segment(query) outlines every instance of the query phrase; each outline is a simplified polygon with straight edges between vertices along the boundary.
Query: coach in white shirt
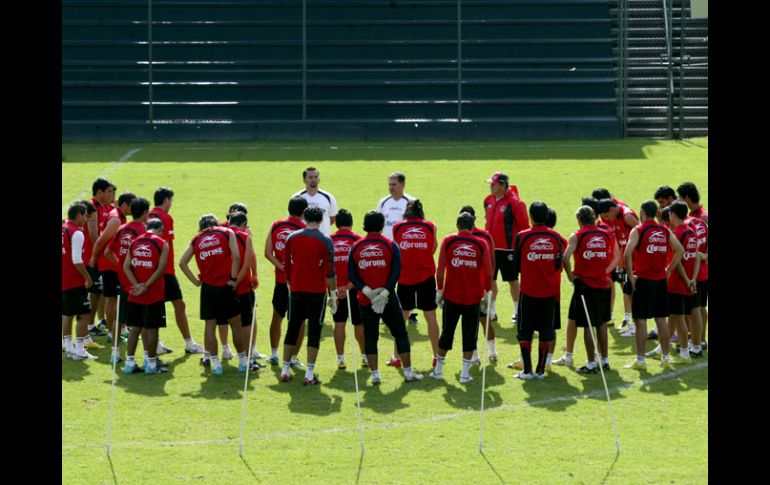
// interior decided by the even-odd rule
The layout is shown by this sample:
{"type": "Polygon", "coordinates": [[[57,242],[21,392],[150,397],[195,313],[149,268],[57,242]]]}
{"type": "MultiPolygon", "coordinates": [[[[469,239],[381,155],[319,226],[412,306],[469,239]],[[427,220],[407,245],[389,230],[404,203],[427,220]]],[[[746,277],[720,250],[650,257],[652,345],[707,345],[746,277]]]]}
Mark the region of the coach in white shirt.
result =
{"type": "Polygon", "coordinates": [[[335,198],[331,193],[318,188],[320,180],[320,171],[314,167],[309,167],[303,171],[303,178],[306,188],[292,195],[292,197],[299,196],[307,200],[309,207],[317,207],[323,210],[323,219],[319,228],[325,235],[330,236],[331,232],[331,225],[335,223],[337,212],[337,202],[335,198]]]}
{"type": "Polygon", "coordinates": [[[389,175],[388,184],[390,195],[383,198],[379,201],[376,210],[385,216],[385,225],[382,234],[389,239],[393,240],[393,228],[394,224],[402,219],[408,202],[415,198],[404,193],[405,181],[405,175],[400,172],[394,172],[389,175]]]}

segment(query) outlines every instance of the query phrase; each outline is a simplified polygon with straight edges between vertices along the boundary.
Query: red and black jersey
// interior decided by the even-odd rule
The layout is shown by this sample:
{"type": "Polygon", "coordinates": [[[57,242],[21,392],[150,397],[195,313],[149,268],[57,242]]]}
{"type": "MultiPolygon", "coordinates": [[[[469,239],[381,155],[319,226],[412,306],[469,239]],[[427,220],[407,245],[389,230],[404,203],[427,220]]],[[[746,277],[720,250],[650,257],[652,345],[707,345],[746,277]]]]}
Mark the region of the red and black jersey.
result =
{"type": "Polygon", "coordinates": [[[354,243],[361,239],[361,236],[354,233],[348,229],[340,229],[331,235],[331,237],[334,247],[334,261],[336,276],[336,283],[338,288],[348,284],[348,259],[354,243]]]}
{"type": "Polygon", "coordinates": [[[483,239],[473,236],[470,231],[462,231],[445,237],[442,242],[439,255],[437,286],[439,290],[443,289],[443,295],[445,299],[453,303],[465,305],[477,305],[484,296],[484,292],[490,289],[493,270],[489,256],[490,247],[483,239]]]}
{"type": "Polygon", "coordinates": [[[604,289],[610,288],[612,283],[610,274],[606,273],[606,269],[614,257],[614,239],[608,230],[595,226],[584,226],[575,233],[577,240],[576,248],[573,255],[575,260],[574,275],[580,278],[588,287],[604,289]]]}
{"type": "Polygon", "coordinates": [[[669,251],[669,232],[668,228],[650,219],[641,224],[636,228],[639,234],[639,240],[633,254],[633,274],[638,277],[650,280],[660,280],[666,278],[666,255],[669,251]]]}
{"type": "Polygon", "coordinates": [[[520,200],[516,186],[512,186],[499,201],[491,194],[484,199],[485,214],[486,218],[485,229],[491,234],[494,244],[494,249],[513,249],[514,238],[522,230],[529,228],[529,219],[526,204],[520,200]]]}
{"type": "Polygon", "coordinates": [[[621,253],[623,253],[627,245],[629,236],[633,226],[629,226],[625,221],[626,215],[630,214],[638,218],[634,211],[624,205],[618,205],[619,211],[616,218],[614,220],[602,221],[613,228],[615,237],[618,243],[621,253]]]}
{"type": "MultiPolygon", "coordinates": [[[[385,288],[392,293],[401,271],[401,264],[400,251],[394,242],[380,234],[372,233],[356,242],[353,246],[348,261],[348,276],[353,285],[361,291],[366,285],[373,289],[385,288]]],[[[361,305],[367,306],[372,303],[363,292],[359,291],[358,300],[361,305]]]]}
{"type": "MultiPolygon", "coordinates": [[[[158,269],[163,248],[165,241],[160,237],[148,231],[133,240],[129,248],[130,262],[132,271],[139,283],[147,282],[154,273],[158,269]]],[[[148,288],[146,292],[138,296],[129,293],[127,301],[146,305],[164,301],[165,293],[164,277],[160,277],[148,288]]]]}
{"type": "Polygon", "coordinates": [[[119,262],[117,269],[116,269],[121,287],[126,292],[130,291],[132,285],[124,273],[123,266],[130,247],[133,240],[137,237],[146,233],[146,224],[134,220],[121,226],[118,231],[110,242],[108,247],[118,260],[119,262]]]}
{"type": "MultiPolygon", "coordinates": [[[[284,254],[286,241],[291,233],[306,227],[306,225],[301,218],[294,217],[290,217],[285,219],[279,220],[274,222],[271,227],[270,232],[274,256],[280,261],[284,261],[285,257],[284,254]]],[[[284,272],[275,267],[275,279],[276,283],[286,283],[286,277],[284,272]]]]}
{"type": "Polygon", "coordinates": [[[528,296],[538,298],[555,297],[559,295],[562,260],[564,249],[564,239],[555,231],[541,224],[537,224],[531,228],[520,232],[517,236],[514,251],[514,264],[520,271],[521,285],[520,283],[521,292],[528,296]]]}
{"type": "MultiPolygon", "coordinates": [[[[76,232],[84,232],[74,222],[67,220],[62,226],[62,292],[85,285],[85,279],[72,262],[72,238],[76,232]]],[[[85,243],[82,252],[85,255],[85,243]]],[[[87,264],[86,259],[83,264],[87,264]]]]}
{"type": "Polygon", "coordinates": [[[332,240],[318,229],[304,228],[289,235],[286,241],[284,265],[287,281],[292,292],[303,292],[319,294],[327,292],[326,279],[335,277],[334,250],[332,240]]]}
{"type": "Polygon", "coordinates": [[[149,211],[148,218],[157,218],[163,223],[163,234],[162,238],[168,243],[169,248],[168,261],[164,273],[165,274],[175,275],[174,252],[174,246],[173,242],[175,237],[174,228],[174,218],[160,207],[155,207],[149,211]]]}
{"type": "MultiPolygon", "coordinates": [[[[681,264],[689,278],[692,274],[697,256],[698,246],[698,238],[692,227],[685,224],[681,224],[672,231],[682,245],[685,250],[681,259],[681,264]]],[[[676,270],[672,270],[667,282],[668,292],[681,295],[692,295],[682,278],[676,270]]]]}
{"type": "Polygon", "coordinates": [[[433,254],[436,243],[436,228],[434,223],[425,219],[407,218],[396,223],[393,227],[393,239],[400,249],[402,264],[402,269],[398,284],[411,285],[419,283],[435,275],[436,267],[433,254]]]}
{"type": "MultiPolygon", "coordinates": [[[[239,271],[246,263],[245,252],[249,234],[246,232],[236,228],[230,227],[235,235],[240,257],[241,265],[239,271]]],[[[249,293],[251,289],[252,270],[249,268],[244,278],[236,288],[236,294],[240,296],[249,293]]]]}
{"type": "Polygon", "coordinates": [[[228,229],[215,226],[206,229],[194,237],[191,242],[200,273],[199,277],[202,282],[212,286],[225,286],[230,280],[232,264],[232,255],[230,251],[229,242],[230,233],[228,229]]]}
{"type": "MultiPolygon", "coordinates": [[[[704,253],[708,253],[708,226],[702,219],[695,217],[689,217],[683,221],[692,228],[698,239],[698,251],[704,253]]],[[[699,272],[696,281],[700,282],[704,281],[708,281],[708,261],[701,261],[699,272]]]]}

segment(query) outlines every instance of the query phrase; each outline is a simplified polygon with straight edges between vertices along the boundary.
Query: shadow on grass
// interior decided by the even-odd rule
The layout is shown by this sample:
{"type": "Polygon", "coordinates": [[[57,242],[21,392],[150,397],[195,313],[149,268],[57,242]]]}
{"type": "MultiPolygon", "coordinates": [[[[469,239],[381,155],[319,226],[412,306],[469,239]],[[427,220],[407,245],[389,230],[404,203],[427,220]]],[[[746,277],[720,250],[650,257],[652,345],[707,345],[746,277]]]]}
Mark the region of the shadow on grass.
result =
{"type": "Polygon", "coordinates": [[[578,388],[568,383],[566,378],[556,373],[549,373],[543,381],[534,379],[528,381],[524,380],[512,379],[517,383],[521,383],[521,388],[527,394],[524,400],[533,406],[541,407],[554,412],[563,412],[569,407],[577,403],[577,399],[574,396],[580,393],[578,388]]]}
{"type": "Polygon", "coordinates": [[[360,483],[361,474],[364,456],[364,452],[360,454],[358,467],[356,477],[356,484],[360,483]]]}
{"type": "MultiPolygon", "coordinates": [[[[303,385],[305,369],[292,368],[293,374],[292,380],[287,383],[280,380],[281,367],[275,365],[271,371],[275,377],[274,383],[268,384],[267,388],[275,392],[288,394],[291,399],[288,405],[289,410],[293,413],[308,414],[319,416],[324,416],[340,412],[343,398],[337,394],[329,395],[322,390],[329,387],[320,375],[321,385],[303,385]]],[[[271,379],[266,373],[265,377],[271,379]]]]}
{"type": "Polygon", "coordinates": [[[261,482],[251,467],[243,456],[240,456],[240,458],[243,463],[255,481],[261,483],[261,482]]]}
{"type": "MultiPolygon", "coordinates": [[[[474,381],[470,383],[458,386],[452,385],[447,382],[445,386],[446,391],[443,396],[446,402],[451,406],[459,409],[468,410],[480,410],[481,390],[481,378],[474,377],[474,381]]],[[[499,392],[490,390],[486,387],[485,391],[484,404],[485,410],[501,406],[503,403],[502,397],[499,392]]],[[[488,372],[487,377],[491,374],[488,372]]]]}
{"type": "Polygon", "coordinates": [[[111,456],[109,456],[107,457],[109,462],[112,476],[113,480],[114,485],[118,485],[118,480],[115,471],[114,465],[111,459],[111,456]]]}
{"type": "Polygon", "coordinates": [[[616,452],[612,463],[608,469],[602,481],[603,485],[605,483],[609,483],[608,481],[613,470],[615,465],[617,462],[619,458],[619,452],[616,452]]]}
{"type": "Polygon", "coordinates": [[[505,483],[505,482],[502,477],[498,472],[496,469],[486,456],[483,451],[480,451],[480,453],[486,463],[500,481],[500,483],[505,483]]]}
{"type": "Polygon", "coordinates": [[[62,354],[62,380],[69,382],[76,382],[81,381],[91,374],[91,373],[85,361],[75,361],[68,359],[62,354]]]}

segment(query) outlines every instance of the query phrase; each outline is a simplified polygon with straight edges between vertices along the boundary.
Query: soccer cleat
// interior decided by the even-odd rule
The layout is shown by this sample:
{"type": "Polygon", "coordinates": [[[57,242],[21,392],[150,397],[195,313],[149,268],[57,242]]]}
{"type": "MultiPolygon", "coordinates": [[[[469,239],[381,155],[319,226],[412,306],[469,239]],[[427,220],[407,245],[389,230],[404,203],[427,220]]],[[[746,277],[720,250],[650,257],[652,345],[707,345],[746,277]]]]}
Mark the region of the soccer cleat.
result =
{"type": "Polygon", "coordinates": [[[573,359],[562,356],[562,357],[552,362],[553,365],[562,366],[573,367],[573,359]]]}
{"type": "Polygon", "coordinates": [[[361,366],[364,367],[369,367],[368,361],[366,357],[362,355],[362,359],[361,366]]]}
{"type": "Polygon", "coordinates": [[[339,361],[338,360],[337,367],[339,370],[343,370],[346,369],[346,365],[344,361],[339,361]]]}
{"type": "Polygon", "coordinates": [[[544,380],[545,375],[543,374],[545,373],[536,373],[538,372],[534,373],[534,378],[538,380],[544,380]]]}
{"type": "Polygon", "coordinates": [[[523,363],[521,360],[517,360],[519,361],[513,362],[508,364],[507,367],[513,369],[522,370],[523,368],[523,363]]]}
{"type": "Polygon", "coordinates": [[[194,344],[186,344],[185,347],[185,353],[188,354],[195,354],[204,353],[204,347],[197,343],[192,343],[194,344]]]}
{"type": "Polygon", "coordinates": [[[417,314],[410,314],[408,318],[408,322],[409,324],[416,325],[418,322],[417,318],[417,314]]]}
{"type": "Polygon", "coordinates": [[[234,358],[234,353],[233,355],[232,351],[229,346],[225,345],[223,347],[221,359],[224,360],[229,360],[234,358]]]}
{"type": "Polygon", "coordinates": [[[473,376],[472,378],[469,374],[467,377],[462,377],[464,376],[460,375],[459,380],[461,384],[465,384],[470,382],[473,381],[473,376]]]}
{"type": "Polygon", "coordinates": [[[267,358],[265,357],[267,356],[261,353],[256,350],[255,349],[252,353],[251,358],[254,360],[259,360],[267,358]]]}
{"type": "Polygon", "coordinates": [[[201,358],[200,361],[200,365],[204,367],[210,367],[211,365],[211,360],[209,359],[201,358]]]}
{"type": "MultiPolygon", "coordinates": [[[[144,373],[147,374],[156,374],[168,372],[168,371],[167,367],[163,367],[159,365],[158,364],[155,368],[151,368],[148,366],[144,369],[144,373]]],[[[220,374],[216,374],[216,370],[214,373],[217,375],[221,375],[221,366],[220,369],[220,374]]]]}
{"type": "Polygon", "coordinates": [[[472,365],[479,366],[480,366],[481,362],[480,358],[476,358],[471,361],[472,365]]]}
{"type": "Polygon", "coordinates": [[[242,373],[246,372],[247,369],[252,372],[257,371],[261,368],[251,363],[247,363],[249,364],[239,364],[238,369],[238,373],[242,373]]]}
{"type": "Polygon", "coordinates": [[[108,335],[104,331],[97,326],[94,326],[94,327],[88,330],[88,333],[93,336],[103,336],[108,335]]]}
{"type": "Polygon", "coordinates": [[[586,365],[585,365],[575,370],[577,373],[584,374],[596,374],[598,371],[598,366],[591,368],[590,368],[586,365]]]}
{"type": "Polygon", "coordinates": [[[305,378],[303,382],[303,385],[317,385],[321,384],[321,381],[316,377],[318,376],[314,374],[312,378],[312,379],[305,378]]]}
{"type": "Polygon", "coordinates": [[[657,340],[658,338],[658,336],[655,330],[653,330],[649,332],[647,336],[647,340],[657,340]]]}
{"type": "Polygon", "coordinates": [[[83,353],[79,353],[75,352],[71,353],[71,359],[77,361],[82,360],[93,359],[97,359],[98,357],[91,354],[84,350],[83,349],[83,353]]]}
{"type": "Polygon", "coordinates": [[[701,347],[703,350],[707,349],[708,345],[706,341],[702,341],[701,343],[701,347]]]}
{"type": "Polygon", "coordinates": [[[387,362],[386,363],[387,366],[392,366],[398,368],[400,368],[402,363],[401,362],[400,358],[396,357],[391,357],[391,359],[387,362]]]}
{"type": "Polygon", "coordinates": [[[609,363],[605,363],[601,365],[604,371],[609,371],[611,370],[610,365],[609,363]]]}
{"type": "MultiPolygon", "coordinates": [[[[166,369],[171,365],[167,363],[162,361],[159,357],[156,357],[156,367],[166,369]]],[[[147,359],[145,359],[145,360],[142,364],[142,369],[145,370],[149,367],[147,359]]]]}
{"type": "Polygon", "coordinates": [[[271,364],[272,365],[278,365],[279,363],[279,357],[274,355],[271,355],[271,356],[267,358],[266,362],[271,364]]]}
{"type": "Polygon", "coordinates": [[[424,375],[423,374],[415,373],[413,372],[411,376],[404,376],[405,382],[409,382],[420,381],[424,379],[424,375]]]}
{"type": "Polygon", "coordinates": [[[698,351],[698,352],[691,350],[690,349],[690,354],[691,358],[700,358],[704,355],[702,350],[698,351]]]}
{"type": "Polygon", "coordinates": [[[113,355],[111,355],[108,361],[111,364],[115,363],[119,363],[123,361],[123,358],[119,356],[117,356],[117,358],[113,355]]]}
{"type": "Polygon", "coordinates": [[[380,385],[381,383],[381,378],[379,377],[372,376],[371,380],[371,384],[374,385],[380,385]]]}
{"type": "Polygon", "coordinates": [[[512,315],[511,322],[512,324],[516,324],[517,322],[517,316],[515,313],[512,315]]]}
{"type": "Polygon", "coordinates": [[[290,362],[290,366],[293,367],[300,368],[304,368],[305,365],[298,359],[292,358],[292,360],[290,362]]]}
{"type": "Polygon", "coordinates": [[[623,367],[629,369],[642,370],[646,370],[647,368],[646,362],[640,362],[636,360],[635,360],[630,364],[629,364],[623,367]]]}
{"type": "Polygon", "coordinates": [[[494,314],[491,318],[490,322],[498,322],[498,318],[497,314],[494,314]]]}
{"type": "Polygon", "coordinates": [[[496,363],[498,360],[498,354],[496,353],[491,353],[489,356],[490,363],[491,362],[496,363]]]}
{"type": "Polygon", "coordinates": [[[102,330],[107,330],[108,327],[106,319],[101,319],[98,325],[98,328],[102,330]]]}
{"type": "Polygon", "coordinates": [[[98,350],[106,348],[105,346],[98,343],[94,341],[92,341],[85,343],[84,346],[87,349],[93,349],[98,350]]]}
{"type": "Polygon", "coordinates": [[[632,323],[633,319],[628,315],[624,315],[624,320],[622,321],[621,328],[622,329],[627,327],[632,323]]]}
{"type": "Polygon", "coordinates": [[[620,333],[620,336],[624,337],[628,337],[635,336],[635,326],[630,326],[620,333]]]}
{"type": "Polygon", "coordinates": [[[126,374],[131,374],[139,372],[141,372],[140,368],[136,363],[136,362],[131,361],[133,362],[127,362],[123,368],[123,373],[126,374]]]}
{"type": "Polygon", "coordinates": [[[258,370],[259,369],[268,367],[266,365],[266,364],[260,362],[256,360],[251,360],[250,362],[254,369],[258,370]]]}
{"type": "Polygon", "coordinates": [[[217,376],[221,376],[223,373],[223,368],[221,365],[218,367],[213,368],[212,373],[213,375],[217,376]]]}
{"type": "Polygon", "coordinates": [[[293,378],[291,374],[281,374],[280,377],[280,381],[283,382],[289,382],[293,378]]]}
{"type": "Polygon", "coordinates": [[[437,380],[443,380],[443,373],[441,372],[430,371],[429,376],[437,380]]]}
{"type": "Polygon", "coordinates": [[[664,369],[671,369],[672,363],[672,359],[668,358],[670,359],[661,359],[661,367],[664,369]]]}
{"type": "Polygon", "coordinates": [[[522,371],[518,374],[513,376],[515,377],[513,378],[524,380],[531,380],[535,378],[535,375],[532,373],[526,373],[522,371]]]}
{"type": "Polygon", "coordinates": [[[656,346],[656,348],[652,350],[645,353],[645,357],[652,358],[659,358],[661,354],[661,352],[656,346]]]}

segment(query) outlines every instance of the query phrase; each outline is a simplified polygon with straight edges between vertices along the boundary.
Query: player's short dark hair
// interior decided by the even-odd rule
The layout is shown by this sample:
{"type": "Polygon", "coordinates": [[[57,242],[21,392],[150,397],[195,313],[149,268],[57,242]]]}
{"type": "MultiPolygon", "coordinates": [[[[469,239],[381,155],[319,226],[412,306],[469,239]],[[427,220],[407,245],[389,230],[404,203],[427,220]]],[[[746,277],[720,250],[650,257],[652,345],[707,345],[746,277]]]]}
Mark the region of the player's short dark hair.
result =
{"type": "Polygon", "coordinates": [[[335,224],[337,228],[352,227],[353,223],[353,218],[351,213],[346,209],[343,208],[338,210],[336,217],[336,221],[335,224]]]}
{"type": "Polygon", "coordinates": [[[75,202],[70,205],[68,209],[67,214],[68,219],[72,221],[76,220],[78,215],[87,213],[87,209],[85,205],[80,202],[75,202]]]}
{"type": "Polygon", "coordinates": [[[607,188],[599,187],[592,192],[592,197],[596,198],[597,200],[606,199],[610,199],[611,197],[610,193],[607,188]]]}
{"type": "Polygon", "coordinates": [[[547,219],[546,217],[545,225],[550,228],[554,228],[557,222],[557,216],[556,211],[552,208],[548,208],[547,219]]]}
{"type": "Polygon", "coordinates": [[[321,208],[317,207],[307,207],[303,212],[303,216],[306,222],[310,223],[315,222],[320,222],[323,220],[323,216],[324,212],[321,208]]]}
{"type": "Polygon", "coordinates": [[[403,214],[404,218],[414,218],[423,219],[425,218],[422,202],[418,199],[413,199],[407,203],[406,208],[403,214]]]}
{"type": "Polygon", "coordinates": [[[654,194],[654,199],[665,198],[667,199],[672,198],[676,199],[676,194],[673,188],[667,185],[663,185],[656,190],[654,194]]]}
{"type": "Polygon", "coordinates": [[[167,187],[160,187],[155,190],[153,198],[154,198],[154,205],[157,207],[163,204],[166,198],[173,198],[174,194],[173,190],[167,187]]]}
{"type": "Polygon", "coordinates": [[[302,174],[303,178],[303,181],[306,177],[307,173],[311,171],[315,171],[318,172],[320,178],[320,171],[316,168],[311,166],[305,169],[302,174]]]}
{"type": "Polygon", "coordinates": [[[228,221],[231,226],[240,226],[248,222],[248,219],[246,213],[239,211],[235,211],[230,214],[228,221]]]}
{"type": "Polygon", "coordinates": [[[92,195],[95,196],[99,190],[104,191],[111,187],[116,190],[117,187],[111,182],[107,178],[99,177],[93,182],[92,187],[92,195]]]}
{"type": "Polygon", "coordinates": [[[470,230],[474,227],[475,217],[471,214],[464,211],[459,214],[457,218],[456,223],[459,230],[470,230]]]}
{"type": "Polygon", "coordinates": [[[658,210],[658,206],[656,202],[652,200],[647,200],[641,204],[641,211],[645,213],[648,218],[654,218],[656,215],[658,210]]]}
{"type": "Polygon", "coordinates": [[[97,211],[96,210],[96,209],[92,202],[88,200],[84,200],[79,202],[84,205],[85,205],[86,209],[86,214],[89,215],[97,211]]]}
{"type": "Polygon", "coordinates": [[[676,200],[666,208],[671,210],[671,212],[675,214],[682,220],[686,219],[688,215],[689,209],[687,205],[684,201],[680,200],[676,200]]]}
{"type": "Polygon", "coordinates": [[[404,183],[405,181],[405,175],[401,172],[397,171],[390,174],[388,178],[390,178],[388,179],[394,178],[398,180],[398,182],[404,183]]]}
{"type": "Polygon", "coordinates": [[[529,213],[532,219],[533,223],[538,224],[543,224],[546,222],[548,215],[548,206],[544,202],[540,201],[535,201],[530,205],[529,209],[529,213]]]}
{"type": "Polygon", "coordinates": [[[466,212],[474,216],[474,220],[475,218],[475,212],[474,208],[470,205],[465,205],[460,209],[460,213],[466,212]]]}
{"type": "Polygon", "coordinates": [[[137,219],[142,216],[145,212],[149,211],[149,202],[147,199],[140,197],[136,197],[131,203],[130,207],[132,218],[137,219]]]}
{"type": "Polygon", "coordinates": [[[664,222],[670,222],[670,210],[671,206],[667,206],[661,210],[661,220],[664,222]]]}
{"type": "Polygon", "coordinates": [[[605,198],[598,201],[598,214],[605,214],[612,208],[618,207],[618,204],[609,198],[605,198]]]}
{"type": "Polygon", "coordinates": [[[247,208],[244,204],[235,202],[237,203],[235,203],[231,204],[228,209],[228,214],[232,214],[236,212],[243,212],[244,214],[248,214],[248,212],[247,208]]]}
{"type": "Polygon", "coordinates": [[[147,229],[150,230],[161,228],[164,228],[163,223],[161,219],[157,218],[154,218],[147,221],[147,229]]]}
{"type": "Polygon", "coordinates": [[[599,200],[592,196],[588,196],[590,197],[583,197],[581,200],[581,205],[583,206],[587,206],[592,208],[595,214],[599,214],[600,213],[599,208],[599,200]]]}
{"type": "Polygon", "coordinates": [[[308,201],[300,196],[294,196],[289,200],[288,207],[288,211],[290,216],[298,217],[302,216],[303,212],[308,206],[308,201]]]}
{"type": "Polygon", "coordinates": [[[118,207],[119,207],[124,204],[128,204],[130,205],[137,197],[134,193],[128,192],[123,192],[118,198],[118,202],[117,200],[118,207]]]}
{"type": "Polygon", "coordinates": [[[375,210],[371,210],[365,214],[364,219],[364,231],[368,233],[375,232],[380,232],[383,228],[385,223],[385,219],[383,214],[375,210]]]}
{"type": "Polygon", "coordinates": [[[597,216],[593,208],[587,205],[582,205],[584,206],[579,207],[575,214],[577,219],[579,223],[585,226],[589,225],[593,225],[596,221],[597,216]]]}
{"type": "Polygon", "coordinates": [[[700,200],[699,192],[695,184],[691,182],[683,182],[677,189],[677,193],[683,200],[685,196],[689,197],[692,202],[697,204],[700,200]]]}
{"type": "Polygon", "coordinates": [[[219,223],[215,215],[208,213],[210,214],[204,214],[199,220],[199,231],[212,227],[218,226],[219,223]]]}

